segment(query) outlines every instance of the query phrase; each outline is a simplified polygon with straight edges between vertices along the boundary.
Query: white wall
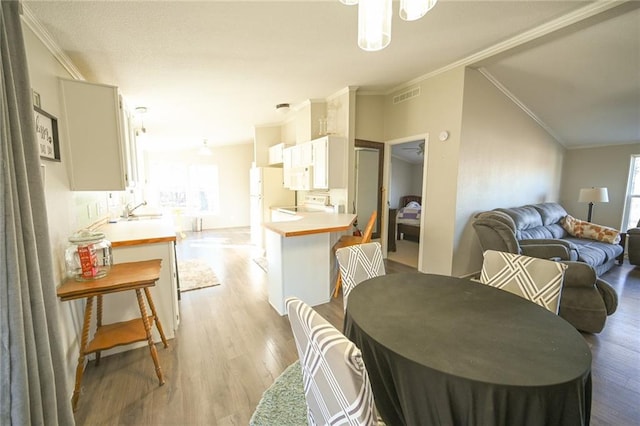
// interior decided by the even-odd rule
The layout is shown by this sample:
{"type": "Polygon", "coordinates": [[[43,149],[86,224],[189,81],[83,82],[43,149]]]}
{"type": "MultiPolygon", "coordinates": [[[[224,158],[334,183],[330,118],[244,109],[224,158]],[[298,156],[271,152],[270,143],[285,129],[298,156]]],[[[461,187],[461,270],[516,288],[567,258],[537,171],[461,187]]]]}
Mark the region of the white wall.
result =
{"type": "Polygon", "coordinates": [[[477,71],[460,67],[418,83],[422,95],[394,105],[393,97],[406,89],[388,95],[385,100],[384,115],[385,141],[401,139],[420,134],[438,135],[444,129],[451,135],[443,143],[433,136],[426,146],[426,197],[423,201],[425,224],[422,230],[422,272],[465,275],[478,271],[482,258],[475,234],[471,226],[471,218],[477,212],[498,207],[507,207],[558,199],[564,149],[534,121],[477,71]]]}
{"type": "Polygon", "coordinates": [[[422,195],[422,187],[423,169],[422,165],[413,164],[396,157],[391,157],[391,173],[389,187],[389,207],[397,209],[404,206],[399,206],[400,198],[406,195],[422,195]]]}
{"type": "Polygon", "coordinates": [[[577,202],[580,188],[595,187],[608,187],[609,203],[594,204],[592,219],[593,222],[612,227],[626,231],[622,225],[622,219],[624,208],[627,182],[631,156],[640,154],[640,142],[636,144],[567,150],[564,160],[560,201],[569,214],[583,220],[587,219],[588,204],[577,202]]]}
{"type": "Polygon", "coordinates": [[[461,275],[479,270],[482,262],[481,252],[471,221],[474,214],[499,207],[511,207],[548,201],[558,201],[564,152],[564,148],[533,120],[477,71],[469,68],[465,73],[461,144],[460,150],[457,193],[454,265],[452,271],[454,275],[461,275]]]}
{"type": "Polygon", "coordinates": [[[423,198],[423,210],[425,225],[421,231],[422,251],[422,272],[451,274],[453,261],[456,199],[463,89],[464,85],[464,68],[460,67],[420,82],[421,95],[397,104],[393,104],[393,96],[402,93],[405,89],[390,94],[385,98],[384,117],[385,141],[396,140],[423,134],[437,135],[441,130],[448,130],[451,136],[446,143],[431,142],[427,141],[425,158],[426,176],[426,199],[423,198]]]}
{"type": "MultiPolygon", "coordinates": [[[[211,146],[212,156],[203,156],[198,154],[198,149],[179,151],[147,152],[147,160],[150,165],[154,163],[210,164],[218,166],[221,213],[214,215],[207,215],[201,216],[203,220],[203,229],[211,229],[250,226],[249,213],[250,206],[249,193],[249,172],[253,159],[253,143],[236,145],[220,146],[211,146]]],[[[190,230],[193,216],[186,212],[181,225],[183,230],[190,230]]]]}
{"type": "MultiPolygon", "coordinates": [[[[50,53],[23,22],[23,32],[27,54],[30,79],[33,89],[41,95],[41,109],[58,118],[61,154],[61,162],[42,161],[44,174],[45,190],[51,247],[55,265],[54,278],[56,282],[61,283],[65,275],[64,251],[68,243],[68,237],[79,228],[76,210],[84,209],[86,213],[86,206],[77,206],[70,188],[66,167],[68,163],[68,144],[65,139],[63,110],[60,100],[58,77],[70,78],[71,76],[50,53]]],[[[58,302],[59,319],[56,325],[60,328],[61,344],[64,351],[65,364],[69,397],[73,388],[73,378],[77,363],[84,305],[83,301],[58,302]]],[[[85,193],[84,202],[88,204],[105,199],[102,194],[85,193]]]]}

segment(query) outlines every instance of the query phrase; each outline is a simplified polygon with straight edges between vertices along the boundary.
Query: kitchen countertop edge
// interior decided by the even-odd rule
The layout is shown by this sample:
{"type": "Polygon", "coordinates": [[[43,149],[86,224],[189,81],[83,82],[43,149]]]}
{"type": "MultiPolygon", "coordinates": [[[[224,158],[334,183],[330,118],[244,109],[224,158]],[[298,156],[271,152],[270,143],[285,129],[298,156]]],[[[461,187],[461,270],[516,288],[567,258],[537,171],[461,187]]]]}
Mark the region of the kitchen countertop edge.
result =
{"type": "Polygon", "coordinates": [[[262,226],[284,237],[290,237],[310,235],[322,233],[326,233],[346,231],[352,226],[356,219],[357,215],[353,214],[318,213],[296,214],[302,218],[293,221],[271,222],[265,222],[262,226]],[[333,223],[323,223],[322,219],[329,217],[327,221],[333,223]],[[339,223],[335,223],[337,219],[342,219],[339,223]]]}

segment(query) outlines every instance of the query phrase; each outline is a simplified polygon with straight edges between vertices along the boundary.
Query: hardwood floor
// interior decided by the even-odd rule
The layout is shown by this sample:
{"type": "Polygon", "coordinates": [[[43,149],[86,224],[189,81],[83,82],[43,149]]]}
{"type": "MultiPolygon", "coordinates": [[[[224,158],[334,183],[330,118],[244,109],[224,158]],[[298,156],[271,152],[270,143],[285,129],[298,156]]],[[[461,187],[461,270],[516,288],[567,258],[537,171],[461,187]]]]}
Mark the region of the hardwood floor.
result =
{"type": "MultiPolygon", "coordinates": [[[[97,367],[92,360],[86,368],[76,418],[77,425],[247,425],[262,393],[285,368],[298,358],[287,318],[281,317],[268,305],[266,290],[266,274],[253,259],[260,254],[250,243],[248,227],[188,234],[188,238],[178,244],[178,259],[203,258],[209,262],[222,283],[218,286],[183,293],[180,301],[181,323],[175,339],[169,341],[169,349],[156,346],[167,384],[159,387],[147,347],[103,358],[97,367]]],[[[627,265],[615,268],[604,277],[617,289],[620,300],[618,311],[610,317],[602,334],[584,336],[593,350],[593,380],[592,425],[639,425],[640,420],[640,270],[627,265]]],[[[315,309],[338,328],[342,329],[343,310],[341,297],[315,309]]],[[[386,262],[387,274],[414,269],[395,262],[386,262]]]]}

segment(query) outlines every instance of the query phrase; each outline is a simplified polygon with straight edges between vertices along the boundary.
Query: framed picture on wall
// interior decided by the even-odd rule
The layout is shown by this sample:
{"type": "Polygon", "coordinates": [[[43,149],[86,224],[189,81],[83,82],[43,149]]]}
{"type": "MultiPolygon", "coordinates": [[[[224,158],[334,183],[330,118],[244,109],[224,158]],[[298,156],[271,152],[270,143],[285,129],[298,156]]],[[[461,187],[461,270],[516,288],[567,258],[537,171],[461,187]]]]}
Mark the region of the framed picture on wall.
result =
{"type": "Polygon", "coordinates": [[[34,106],[34,113],[36,132],[39,148],[40,157],[44,159],[55,161],[61,161],[59,144],[57,119],[53,116],[47,113],[36,106],[34,106]]]}

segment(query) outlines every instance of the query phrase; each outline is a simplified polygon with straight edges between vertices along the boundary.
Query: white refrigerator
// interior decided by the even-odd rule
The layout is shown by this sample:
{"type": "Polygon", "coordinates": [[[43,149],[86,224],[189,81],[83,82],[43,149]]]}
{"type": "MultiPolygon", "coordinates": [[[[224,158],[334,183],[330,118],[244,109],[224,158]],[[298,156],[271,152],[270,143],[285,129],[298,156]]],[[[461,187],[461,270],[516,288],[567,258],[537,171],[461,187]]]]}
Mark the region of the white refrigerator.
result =
{"type": "Polygon", "coordinates": [[[250,209],[251,243],[264,249],[265,245],[264,240],[265,231],[262,225],[262,223],[271,221],[271,207],[295,206],[295,192],[284,187],[283,174],[283,169],[274,167],[255,167],[250,169],[250,209]]]}

